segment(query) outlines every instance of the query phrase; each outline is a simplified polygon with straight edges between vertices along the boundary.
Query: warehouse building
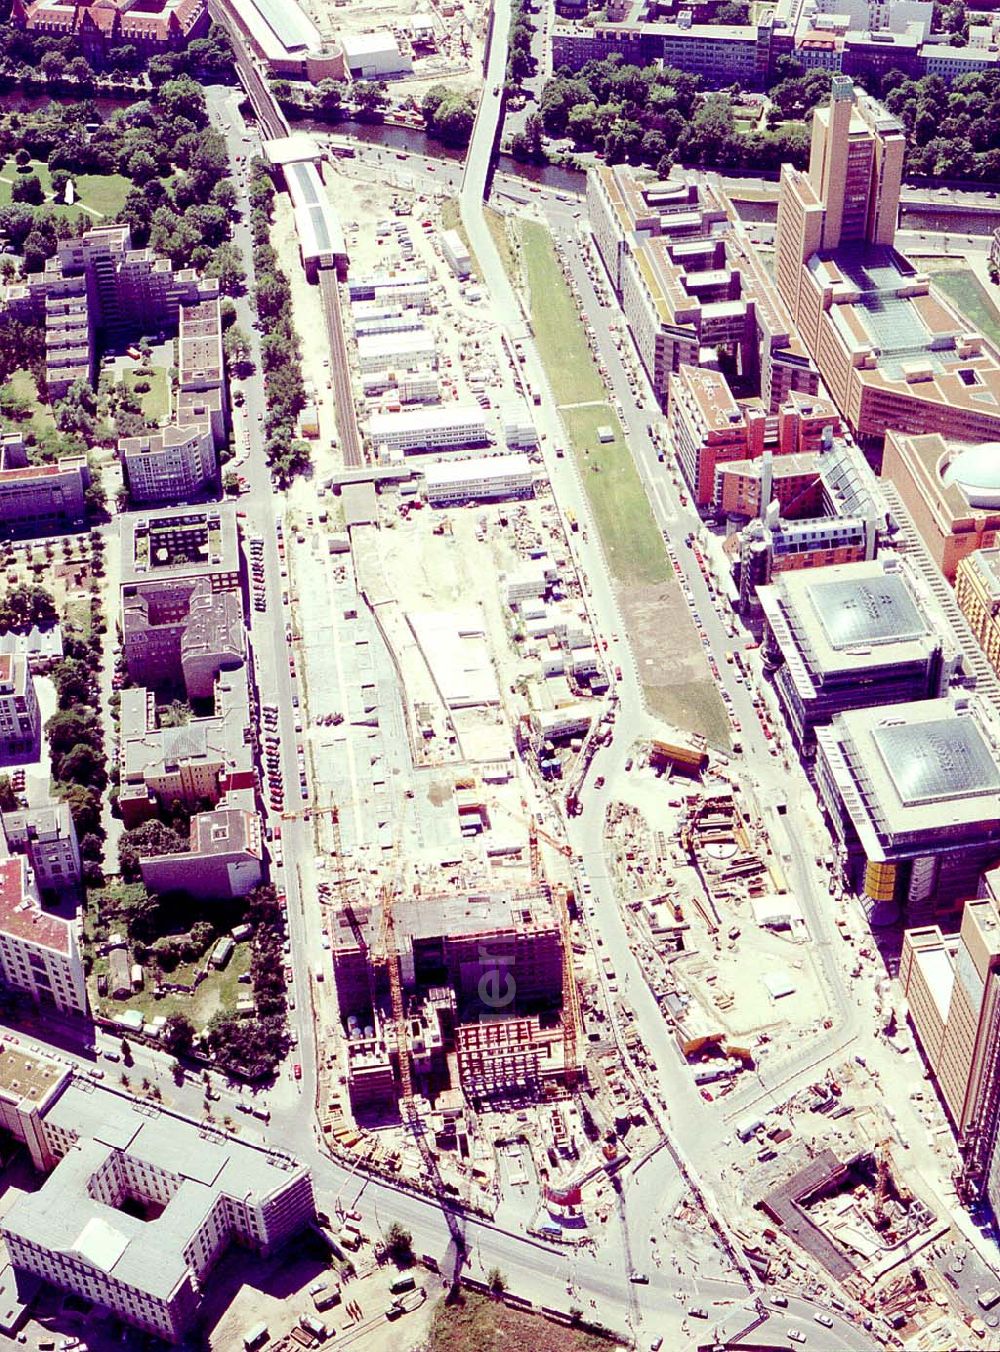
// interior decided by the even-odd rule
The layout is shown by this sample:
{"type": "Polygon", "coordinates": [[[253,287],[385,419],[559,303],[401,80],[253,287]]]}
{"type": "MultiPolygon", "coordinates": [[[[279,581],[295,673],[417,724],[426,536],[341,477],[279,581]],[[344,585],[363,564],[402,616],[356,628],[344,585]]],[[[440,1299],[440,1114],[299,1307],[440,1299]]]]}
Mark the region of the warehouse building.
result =
{"type": "Polygon", "coordinates": [[[441,448],[473,446],[485,443],[490,440],[486,417],[480,406],[453,404],[416,410],[371,415],[368,424],[368,439],[374,449],[413,453],[441,448]]]}
{"type": "Polygon", "coordinates": [[[929,588],[894,555],[871,561],[781,573],[771,585],[758,588],[757,595],[765,619],[762,649],[765,670],[774,673],[775,688],[797,747],[807,753],[813,749],[816,728],[848,709],[939,698],[961,668],[961,652],[929,588]]]}
{"type": "Polygon", "coordinates": [[[431,464],[423,468],[428,503],[432,506],[460,505],[474,501],[529,497],[533,495],[533,470],[530,460],[523,454],[479,457],[431,464]]]}
{"type": "Polygon", "coordinates": [[[437,347],[435,339],[429,330],[422,326],[418,329],[411,329],[394,332],[359,335],[356,339],[359,371],[363,376],[386,370],[410,370],[437,366],[437,347]]]}
{"type": "Polygon", "coordinates": [[[472,260],[467,246],[458,231],[453,228],[442,232],[440,237],[443,255],[446,261],[456,276],[463,280],[469,277],[472,272],[472,260]]]}
{"type": "Polygon", "coordinates": [[[393,76],[408,74],[412,72],[412,59],[409,53],[402,50],[394,34],[387,29],[374,32],[361,34],[344,34],[340,40],[346,69],[353,79],[372,80],[382,80],[393,76]]]}
{"type": "Polygon", "coordinates": [[[902,912],[909,924],[937,923],[942,913],[957,917],[956,907],[977,892],[979,875],[1000,861],[1000,724],[995,713],[977,696],[953,693],[950,697],[852,710],[836,715],[829,726],[817,728],[816,779],[821,801],[840,847],[847,884],[861,897],[874,924],[893,923],[902,912]]]}

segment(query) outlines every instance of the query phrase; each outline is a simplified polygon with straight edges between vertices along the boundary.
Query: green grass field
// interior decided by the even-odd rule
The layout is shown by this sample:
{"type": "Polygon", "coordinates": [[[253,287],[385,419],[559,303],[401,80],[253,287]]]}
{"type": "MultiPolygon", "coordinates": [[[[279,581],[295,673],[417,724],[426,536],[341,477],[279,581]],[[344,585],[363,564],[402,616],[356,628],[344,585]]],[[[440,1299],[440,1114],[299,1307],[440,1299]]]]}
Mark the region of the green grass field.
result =
{"type": "MultiPolygon", "coordinates": [[[[53,212],[71,217],[83,213],[96,219],[116,215],[123,205],[131,184],[127,178],[117,174],[102,175],[82,174],[75,177],[76,198],[73,206],[51,203],[51,178],[47,164],[39,161],[31,161],[30,168],[38,177],[53,212]]],[[[0,205],[8,205],[12,199],[12,186],[19,176],[15,161],[11,157],[0,169],[0,205]]]]}
{"type": "Polygon", "coordinates": [[[495,210],[487,206],[483,210],[483,215],[508,277],[513,281],[516,279],[517,264],[506,229],[506,218],[495,210]]]}
{"type": "Polygon", "coordinates": [[[522,221],[519,225],[523,264],[529,291],[534,332],[556,400],[559,404],[595,403],[606,399],[606,391],[589,349],[574,299],[561,273],[548,230],[540,224],[522,221]]]}
{"type": "MultiPolygon", "coordinates": [[[[252,994],[252,984],[239,982],[239,976],[250,971],[251,947],[250,942],[238,943],[225,969],[219,973],[213,969],[192,994],[170,993],[157,1000],[149,987],[123,1000],[99,1000],[107,1016],[115,1017],[130,1009],[140,1010],[147,1021],[157,1016],[168,1016],[175,1012],[185,1014],[199,1031],[220,1011],[234,1014],[239,993],[252,994]]],[[[183,984],[192,981],[194,965],[182,964],[166,976],[168,980],[183,984]]],[[[107,958],[96,957],[93,976],[107,971],[107,958]]]]}
{"type": "Polygon", "coordinates": [[[151,369],[151,374],[138,376],[133,368],[124,371],[123,380],[127,387],[132,391],[137,381],[150,383],[150,390],[137,395],[144,417],[152,421],[158,421],[168,415],[170,410],[170,394],[168,374],[164,367],[156,366],[151,369]]]}
{"type": "Polygon", "coordinates": [[[12,373],[7,383],[17,398],[22,399],[31,404],[34,410],[31,419],[31,426],[38,437],[55,430],[55,420],[50,406],[40,400],[36,383],[33,375],[29,370],[22,368],[12,373]]]}
{"type": "Polygon", "coordinates": [[[665,582],[670,575],[663,540],[657,527],[643,486],[624,440],[619,420],[608,404],[593,407],[562,409],[561,414],[578,460],[589,500],[598,525],[608,562],[616,579],[628,586],[665,582]],[[604,425],[611,426],[615,440],[604,445],[598,441],[597,428],[604,425]]]}
{"type": "Polygon", "coordinates": [[[1000,349],[1000,311],[990,293],[971,270],[966,268],[934,270],[933,265],[929,263],[928,268],[934,284],[948,297],[964,316],[996,346],[1000,349]]]}

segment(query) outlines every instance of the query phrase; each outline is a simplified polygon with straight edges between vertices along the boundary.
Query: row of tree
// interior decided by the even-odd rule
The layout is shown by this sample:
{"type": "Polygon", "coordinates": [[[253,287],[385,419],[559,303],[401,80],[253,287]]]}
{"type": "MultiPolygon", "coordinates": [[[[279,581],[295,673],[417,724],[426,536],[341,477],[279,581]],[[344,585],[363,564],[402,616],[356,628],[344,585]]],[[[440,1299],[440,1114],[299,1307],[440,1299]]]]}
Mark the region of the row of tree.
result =
{"type": "MultiPolygon", "coordinates": [[[[774,130],[743,130],[735,115],[738,90],[702,95],[700,77],[669,67],[641,67],[624,63],[619,55],[588,63],[578,73],[563,69],[545,84],[541,100],[541,129],[552,138],[568,137],[577,151],[597,151],[609,162],[646,163],[665,175],[675,162],[721,168],[772,169],[787,161],[804,166],[808,157],[808,131],[800,121],[783,123],[774,130]]],[[[808,99],[820,99],[829,87],[829,74],[817,72],[818,79],[788,92],[788,103],[795,102],[801,117],[808,99]]],[[[782,72],[783,78],[798,78],[803,73],[793,65],[782,72]]]]}
{"type": "Polygon", "coordinates": [[[297,418],[307,403],[301,371],[299,341],[293,325],[290,284],[269,241],[275,189],[266,165],[258,159],[252,166],[249,193],[251,205],[250,223],[254,243],[255,303],[263,335],[260,347],[267,401],[265,424],[265,452],[276,482],[283,488],[294,477],[309,470],[311,460],[308,444],[295,436],[297,418]]]}

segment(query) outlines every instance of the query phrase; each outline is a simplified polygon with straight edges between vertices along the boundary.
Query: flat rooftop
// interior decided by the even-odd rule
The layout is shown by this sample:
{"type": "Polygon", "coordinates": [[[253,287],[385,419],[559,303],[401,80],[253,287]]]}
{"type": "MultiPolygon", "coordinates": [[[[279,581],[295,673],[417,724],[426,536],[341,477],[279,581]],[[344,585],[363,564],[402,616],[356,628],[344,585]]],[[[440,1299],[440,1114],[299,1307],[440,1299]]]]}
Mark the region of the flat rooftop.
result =
{"type": "Polygon", "coordinates": [[[968,848],[970,844],[983,845],[1000,835],[1000,764],[996,739],[999,731],[985,705],[974,697],[962,696],[864,708],[838,714],[830,726],[817,731],[821,753],[870,860],[914,848],[926,851],[968,848]]]}
{"type": "Polygon", "coordinates": [[[831,647],[840,650],[851,647],[877,645],[889,642],[905,642],[926,634],[928,629],[903,578],[898,574],[885,573],[870,579],[840,579],[833,581],[817,580],[810,590],[810,599],[831,647]]]}
{"type": "Polygon", "coordinates": [[[50,1058],[13,1042],[0,1040],[0,1095],[9,1101],[25,1103],[35,1107],[39,1106],[48,1096],[70,1073],[67,1067],[50,1058]]]}
{"type": "Polygon", "coordinates": [[[70,952],[70,922],[42,910],[35,896],[29,889],[27,863],[23,856],[17,855],[0,860],[0,932],[26,943],[44,948],[65,956],[70,952]]]}

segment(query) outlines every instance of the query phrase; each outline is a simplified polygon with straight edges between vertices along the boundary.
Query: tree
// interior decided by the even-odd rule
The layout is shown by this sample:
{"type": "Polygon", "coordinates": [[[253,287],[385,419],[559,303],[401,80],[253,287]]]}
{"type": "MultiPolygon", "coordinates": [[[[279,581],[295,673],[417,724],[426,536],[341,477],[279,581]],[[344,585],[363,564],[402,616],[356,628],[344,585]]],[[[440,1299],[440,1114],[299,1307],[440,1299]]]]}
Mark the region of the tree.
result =
{"type": "Polygon", "coordinates": [[[359,118],[363,120],[378,120],[389,101],[387,86],[384,81],[370,81],[362,80],[356,82],[353,87],[353,95],[359,118]]]}
{"type": "Polygon", "coordinates": [[[192,1048],[196,1030],[190,1020],[183,1014],[178,1011],[168,1015],[161,1033],[161,1041],[166,1050],[176,1056],[187,1054],[192,1048]]]}
{"type": "Polygon", "coordinates": [[[138,827],[123,833],[119,842],[119,863],[123,876],[134,878],[139,875],[141,859],[186,852],[190,849],[189,838],[156,819],[151,819],[138,827]]]}
{"type": "Polygon", "coordinates": [[[11,778],[8,773],[1,773],[0,778],[0,812],[9,812],[17,809],[17,799],[13,790],[11,778]]]}
{"type": "Polygon", "coordinates": [[[393,1222],[388,1228],[385,1238],[387,1251],[393,1260],[399,1264],[412,1259],[412,1233],[398,1222],[393,1222]]]}
{"type": "Polygon", "coordinates": [[[506,1276],[498,1267],[494,1267],[489,1272],[487,1278],[487,1284],[491,1293],[500,1296],[507,1288],[508,1284],[506,1276]]]}
{"type": "Polygon", "coordinates": [[[11,187],[11,201],[16,202],[22,202],[36,205],[41,203],[46,199],[39,176],[35,172],[17,176],[11,187]]]}
{"type": "Polygon", "coordinates": [[[102,790],[106,786],[107,778],[104,758],[100,751],[88,744],[80,743],[74,745],[64,754],[53,758],[53,771],[55,778],[65,783],[89,785],[102,790]]]}
{"type": "Polygon", "coordinates": [[[234,326],[223,334],[223,351],[231,373],[241,378],[250,373],[252,369],[252,356],[250,338],[239,326],[234,326]]]}
{"type": "Polygon", "coordinates": [[[133,1063],[133,1059],[131,1047],[127,1040],[123,1038],[120,1044],[122,1058],[126,1066],[131,1066],[133,1063]]]}

